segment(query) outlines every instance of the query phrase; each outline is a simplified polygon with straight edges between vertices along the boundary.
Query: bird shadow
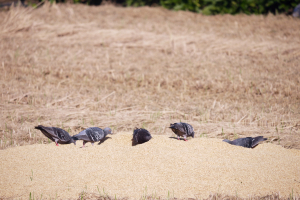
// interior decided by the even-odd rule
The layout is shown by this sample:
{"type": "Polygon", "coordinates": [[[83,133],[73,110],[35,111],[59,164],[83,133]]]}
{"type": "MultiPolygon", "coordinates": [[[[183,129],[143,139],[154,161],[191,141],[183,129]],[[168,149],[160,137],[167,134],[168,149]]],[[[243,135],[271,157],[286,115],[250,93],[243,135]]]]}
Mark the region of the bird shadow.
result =
{"type": "Polygon", "coordinates": [[[145,143],[149,142],[149,141],[141,143],[137,143],[134,139],[131,139],[132,143],[132,146],[140,145],[145,143]]]}
{"type": "MultiPolygon", "coordinates": [[[[172,139],[178,140],[178,138],[176,137],[168,137],[172,139]]],[[[183,138],[179,138],[179,140],[185,140],[183,138]]]]}
{"type": "Polygon", "coordinates": [[[113,138],[109,137],[105,137],[104,139],[100,140],[100,142],[98,144],[99,146],[102,142],[103,144],[106,140],[111,139],[113,138]]]}

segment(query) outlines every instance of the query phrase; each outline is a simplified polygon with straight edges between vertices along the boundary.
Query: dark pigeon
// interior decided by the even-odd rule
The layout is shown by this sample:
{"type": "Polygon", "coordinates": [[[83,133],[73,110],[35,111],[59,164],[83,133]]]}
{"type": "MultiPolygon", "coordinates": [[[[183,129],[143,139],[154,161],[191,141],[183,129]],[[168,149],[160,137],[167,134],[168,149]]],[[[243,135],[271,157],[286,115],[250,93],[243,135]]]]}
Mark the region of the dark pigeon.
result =
{"type": "Polygon", "coordinates": [[[148,130],[144,129],[135,128],[134,132],[133,133],[133,139],[136,144],[141,144],[149,141],[152,137],[148,130]]]}
{"type": "Polygon", "coordinates": [[[76,144],[72,137],[70,136],[68,132],[62,129],[55,127],[47,127],[40,125],[39,125],[34,128],[40,130],[45,136],[56,143],[56,146],[59,146],[58,143],[61,144],[68,144],[72,143],[76,144]]]}
{"type": "Polygon", "coordinates": [[[293,17],[295,17],[300,18],[300,4],[299,4],[294,8],[293,13],[293,15],[292,13],[293,17]]]}
{"type": "Polygon", "coordinates": [[[173,132],[177,135],[179,141],[180,139],[180,137],[184,137],[184,140],[187,141],[186,138],[189,137],[193,137],[194,139],[194,132],[193,127],[189,124],[181,122],[179,123],[170,124],[170,127],[168,128],[171,128],[173,132]]]}
{"type": "Polygon", "coordinates": [[[82,131],[78,134],[73,136],[73,138],[75,141],[78,140],[83,140],[83,147],[85,147],[85,145],[87,142],[91,142],[93,146],[95,141],[96,142],[100,141],[99,145],[101,142],[101,140],[105,138],[107,134],[113,134],[110,132],[112,132],[110,128],[108,128],[108,127],[103,130],[101,128],[95,127],[91,127],[82,131]]]}
{"type": "MultiPolygon", "coordinates": [[[[9,1],[10,0],[6,1],[0,1],[0,8],[3,7],[8,7],[15,6],[15,7],[19,5],[19,1],[17,0],[13,0],[9,1]]],[[[25,0],[21,0],[21,4],[23,7],[27,7],[28,5],[25,4],[25,0]]]]}
{"type": "Polygon", "coordinates": [[[263,136],[260,136],[256,137],[253,138],[253,137],[240,138],[232,141],[225,139],[223,141],[233,145],[240,146],[248,148],[253,148],[258,145],[259,142],[267,140],[267,138],[263,138],[263,136]]]}

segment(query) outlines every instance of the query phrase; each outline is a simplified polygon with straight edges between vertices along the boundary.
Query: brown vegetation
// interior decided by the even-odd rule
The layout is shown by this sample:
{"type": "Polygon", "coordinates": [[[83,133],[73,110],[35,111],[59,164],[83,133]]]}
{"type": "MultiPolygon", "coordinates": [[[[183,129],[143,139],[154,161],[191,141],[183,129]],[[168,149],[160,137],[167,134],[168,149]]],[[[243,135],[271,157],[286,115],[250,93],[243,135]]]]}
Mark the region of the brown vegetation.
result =
{"type": "Polygon", "coordinates": [[[208,16],[187,12],[175,12],[157,8],[121,8],[108,5],[97,7],[78,5],[46,5],[36,9],[13,8],[8,12],[0,12],[0,84],[1,88],[0,105],[0,145],[1,149],[11,146],[47,142],[46,138],[39,132],[34,130],[34,126],[40,124],[65,128],[72,135],[89,126],[112,127],[114,132],[125,131],[132,131],[134,127],[145,127],[153,134],[172,134],[168,127],[171,122],[184,121],[194,125],[195,137],[233,138],[262,135],[269,138],[268,141],[289,148],[300,148],[299,130],[300,126],[300,41],[299,32],[300,20],[280,15],[256,16],[236,15],[208,16]]]}

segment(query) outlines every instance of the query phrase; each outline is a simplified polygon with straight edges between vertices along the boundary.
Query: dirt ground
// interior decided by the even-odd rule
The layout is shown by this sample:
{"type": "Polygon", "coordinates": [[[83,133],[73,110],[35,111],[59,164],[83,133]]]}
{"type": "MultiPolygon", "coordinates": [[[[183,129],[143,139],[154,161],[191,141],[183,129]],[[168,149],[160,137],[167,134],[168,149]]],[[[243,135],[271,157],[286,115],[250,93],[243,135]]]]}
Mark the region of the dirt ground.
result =
{"type": "Polygon", "coordinates": [[[286,149],[278,145],[263,143],[252,149],[235,146],[226,143],[219,139],[207,138],[195,138],[188,141],[178,140],[165,135],[154,135],[150,141],[140,145],[132,146],[132,133],[118,133],[111,136],[102,144],[92,146],[88,144],[86,148],[80,148],[82,142],[76,145],[61,145],[57,147],[54,143],[48,144],[38,144],[12,148],[0,151],[1,162],[0,183],[2,197],[28,198],[30,193],[36,198],[56,198],[61,199],[78,198],[82,192],[88,193],[105,194],[114,197],[128,197],[132,199],[141,199],[146,196],[154,196],[166,199],[174,197],[181,198],[206,198],[212,193],[230,194],[244,198],[259,195],[264,196],[278,191],[281,197],[290,197],[292,193],[295,195],[300,193],[300,150],[286,149]]]}
{"type": "MultiPolygon", "coordinates": [[[[271,151],[282,152],[269,164],[265,162],[256,166],[250,164],[245,168],[244,164],[238,169],[250,176],[249,167],[265,167],[277,166],[276,162],[290,164],[288,170],[294,171],[284,179],[293,178],[297,181],[275,182],[279,185],[259,190],[253,189],[248,193],[259,195],[282,188],[282,183],[286,183],[284,195],[292,188],[298,188],[299,175],[295,174],[296,167],[298,150],[287,149],[300,149],[300,39],[299,31],[300,21],[289,16],[231,15],[208,16],[182,11],[176,12],[158,8],[128,8],[106,5],[95,7],[91,6],[67,4],[51,4],[47,3],[37,9],[29,8],[13,8],[6,12],[0,12],[0,143],[1,155],[19,150],[29,153],[30,149],[45,148],[52,147],[47,138],[33,127],[39,124],[63,128],[73,135],[85,128],[93,126],[111,127],[116,134],[123,132],[132,132],[135,127],[142,127],[163,138],[172,134],[168,127],[170,123],[182,121],[190,123],[195,129],[195,141],[219,141],[224,138],[233,139],[241,137],[262,135],[269,139],[254,151],[242,149],[241,155],[264,150],[268,156],[271,151]],[[289,151],[295,160],[287,162],[289,151]]],[[[227,178],[220,181],[222,192],[235,193],[234,188],[238,186],[233,184],[230,190],[223,181],[237,176],[229,173],[227,178]]],[[[190,190],[170,184],[179,191],[175,196],[198,194],[196,189],[190,190]]],[[[220,187],[214,184],[208,186],[203,194],[216,191],[220,187]]],[[[201,159],[191,161],[195,170],[206,171],[200,166],[196,165],[201,159]]],[[[31,190],[33,182],[27,177],[27,185],[31,190]]],[[[212,173],[206,181],[212,181],[217,176],[212,173]]],[[[112,189],[111,194],[128,194],[112,189]]],[[[207,166],[211,162],[226,162],[214,160],[200,165],[207,166]]],[[[26,165],[26,177],[30,172],[30,166],[26,165]]],[[[68,153],[73,146],[63,146],[68,153]]],[[[287,165],[280,164],[282,170],[287,170],[287,165]]],[[[259,170],[256,168],[255,175],[258,179],[259,170]]],[[[264,174],[262,180],[267,180],[268,174],[264,174]]],[[[246,196],[245,187],[240,194],[246,196]]],[[[242,179],[250,186],[250,180],[242,179]]],[[[78,190],[85,186],[80,183],[78,190]]],[[[146,179],[140,178],[137,184],[146,179]]],[[[274,182],[276,177],[269,176],[274,182]]],[[[178,177],[172,176],[174,182],[178,177]]],[[[12,159],[12,162],[23,162],[12,159]]],[[[173,188],[161,187],[169,190],[173,188]]],[[[151,190],[157,187],[152,185],[151,190]]],[[[82,165],[87,161],[83,159],[82,165]]],[[[204,191],[204,187],[198,191],[204,191]]]]}

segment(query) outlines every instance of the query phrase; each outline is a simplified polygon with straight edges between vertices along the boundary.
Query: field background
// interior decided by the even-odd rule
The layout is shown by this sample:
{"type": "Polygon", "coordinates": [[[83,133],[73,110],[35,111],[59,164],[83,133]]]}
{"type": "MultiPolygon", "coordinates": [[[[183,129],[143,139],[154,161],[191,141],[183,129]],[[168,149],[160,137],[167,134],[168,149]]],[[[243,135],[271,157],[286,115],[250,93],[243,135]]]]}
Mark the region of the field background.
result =
{"type": "Polygon", "coordinates": [[[262,135],[268,137],[268,141],[289,148],[300,149],[300,36],[299,32],[300,20],[288,16],[234,15],[204,16],[200,14],[181,11],[176,12],[158,8],[126,8],[107,5],[96,7],[68,4],[46,4],[37,9],[14,8],[7,12],[0,12],[0,108],[0,148],[39,143],[49,142],[39,131],[34,130],[34,126],[39,124],[64,128],[72,135],[89,126],[112,127],[114,134],[123,131],[131,132],[134,127],[144,127],[153,134],[164,135],[174,135],[168,128],[169,123],[183,121],[192,124],[195,130],[195,137],[227,138],[232,139],[241,137],[262,135]]]}

